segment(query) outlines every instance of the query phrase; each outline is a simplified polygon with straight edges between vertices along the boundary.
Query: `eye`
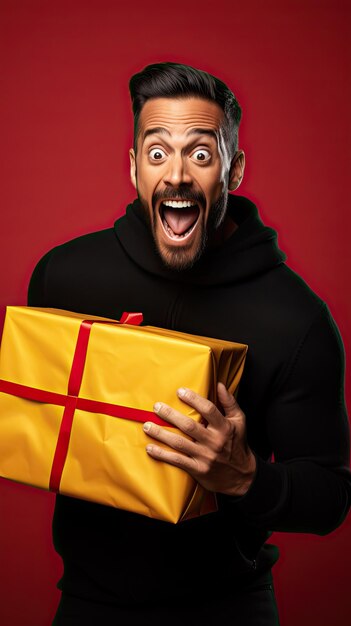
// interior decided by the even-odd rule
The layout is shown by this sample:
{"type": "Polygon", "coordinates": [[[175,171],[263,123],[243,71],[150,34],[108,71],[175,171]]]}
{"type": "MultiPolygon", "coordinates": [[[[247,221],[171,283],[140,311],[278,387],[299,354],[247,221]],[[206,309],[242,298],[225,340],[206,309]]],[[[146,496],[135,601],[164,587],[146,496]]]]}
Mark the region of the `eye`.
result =
{"type": "Polygon", "coordinates": [[[197,149],[192,155],[192,157],[195,161],[202,162],[208,161],[210,159],[211,155],[209,151],[205,149],[197,149]]]}
{"type": "Polygon", "coordinates": [[[154,148],[149,151],[149,158],[150,156],[151,160],[156,161],[162,160],[166,155],[166,154],[162,149],[158,148],[154,148]]]}

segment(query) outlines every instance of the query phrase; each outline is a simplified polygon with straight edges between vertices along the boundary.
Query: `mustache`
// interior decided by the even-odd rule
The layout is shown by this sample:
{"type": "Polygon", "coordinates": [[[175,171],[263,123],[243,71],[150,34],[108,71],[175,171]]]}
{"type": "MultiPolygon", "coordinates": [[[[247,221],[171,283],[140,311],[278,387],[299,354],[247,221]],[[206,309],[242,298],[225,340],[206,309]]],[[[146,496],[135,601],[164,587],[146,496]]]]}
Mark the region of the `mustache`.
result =
{"type": "Polygon", "coordinates": [[[180,200],[187,200],[195,202],[204,206],[206,205],[206,200],[204,194],[195,190],[191,190],[187,187],[181,187],[181,186],[177,189],[173,188],[167,188],[163,191],[158,191],[153,194],[153,206],[155,207],[156,203],[161,200],[171,200],[175,199],[180,200]]]}

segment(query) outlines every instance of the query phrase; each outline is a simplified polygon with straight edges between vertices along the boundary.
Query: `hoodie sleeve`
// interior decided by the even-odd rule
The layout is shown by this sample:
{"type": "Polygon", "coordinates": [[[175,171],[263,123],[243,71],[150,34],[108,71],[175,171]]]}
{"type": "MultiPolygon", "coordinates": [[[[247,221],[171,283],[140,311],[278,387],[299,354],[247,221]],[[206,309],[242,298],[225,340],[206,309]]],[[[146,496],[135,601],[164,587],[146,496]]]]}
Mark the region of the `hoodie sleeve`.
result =
{"type": "Polygon", "coordinates": [[[291,359],[282,382],[267,410],[266,419],[268,433],[274,453],[274,463],[267,462],[257,457],[257,469],[255,477],[248,493],[232,502],[251,524],[274,531],[304,532],[324,535],[338,527],[345,518],[350,507],[351,493],[351,482],[349,464],[349,427],[344,398],[344,350],[338,330],[327,308],[324,304],[322,309],[291,359]]]}
{"type": "Polygon", "coordinates": [[[28,306],[43,307],[48,306],[46,299],[46,279],[49,263],[52,256],[53,250],[51,250],[41,258],[37,264],[33,272],[29,283],[27,300],[28,306]]]}

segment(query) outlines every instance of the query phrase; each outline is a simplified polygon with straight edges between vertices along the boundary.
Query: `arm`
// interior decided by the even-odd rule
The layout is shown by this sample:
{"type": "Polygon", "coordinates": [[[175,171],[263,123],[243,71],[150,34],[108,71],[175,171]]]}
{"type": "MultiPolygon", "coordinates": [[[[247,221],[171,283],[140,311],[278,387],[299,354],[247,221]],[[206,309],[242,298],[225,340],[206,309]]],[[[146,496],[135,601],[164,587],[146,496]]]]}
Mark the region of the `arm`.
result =
{"type": "Polygon", "coordinates": [[[288,365],[265,415],[268,433],[276,461],[271,464],[258,459],[255,481],[246,496],[235,504],[252,523],[278,531],[309,532],[324,535],[340,525],[349,510],[351,497],[349,461],[349,427],[344,398],[344,351],[338,330],[325,305],[295,355],[288,365]]]}
{"type": "Polygon", "coordinates": [[[52,255],[52,251],[50,251],[42,257],[37,264],[33,272],[29,283],[27,300],[28,306],[44,307],[48,306],[46,303],[45,289],[46,285],[46,277],[48,265],[52,255]]]}
{"type": "Polygon", "coordinates": [[[272,395],[272,399],[261,419],[265,420],[276,462],[270,463],[256,457],[256,472],[252,460],[252,452],[247,446],[245,432],[245,417],[236,403],[219,391],[224,413],[219,412],[210,402],[191,392],[182,399],[197,409],[209,423],[208,429],[197,423],[189,433],[189,419],[163,405],[156,407],[157,413],[177,426],[193,438],[192,442],[152,425],[147,429],[148,434],[174,448],[177,452],[170,452],[153,445],[148,451],[153,457],[183,468],[205,487],[219,493],[233,509],[237,508],[251,525],[271,530],[326,534],[338,526],[347,514],[350,504],[349,430],[343,395],[344,369],[344,357],[340,336],[327,310],[324,306],[298,350],[287,365],[279,386],[272,395]]]}

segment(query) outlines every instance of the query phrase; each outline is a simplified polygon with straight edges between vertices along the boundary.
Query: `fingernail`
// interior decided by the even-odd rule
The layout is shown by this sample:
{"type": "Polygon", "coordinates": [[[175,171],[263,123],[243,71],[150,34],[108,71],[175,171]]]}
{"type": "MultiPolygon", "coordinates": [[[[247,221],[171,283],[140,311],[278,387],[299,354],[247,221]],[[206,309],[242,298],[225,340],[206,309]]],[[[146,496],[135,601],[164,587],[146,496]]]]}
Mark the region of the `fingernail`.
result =
{"type": "Polygon", "coordinates": [[[183,397],[186,395],[186,391],[188,391],[184,388],[182,387],[177,390],[177,392],[178,396],[183,397]]]}
{"type": "Polygon", "coordinates": [[[146,447],[146,451],[148,452],[152,452],[152,450],[153,446],[151,445],[147,445],[146,447]]]}
{"type": "Polygon", "coordinates": [[[146,422],[145,424],[144,422],[143,429],[146,433],[147,432],[149,431],[151,427],[151,423],[150,422],[146,422]]]}
{"type": "Polygon", "coordinates": [[[161,407],[162,406],[160,402],[156,402],[153,407],[154,412],[158,413],[160,411],[161,407]]]}

